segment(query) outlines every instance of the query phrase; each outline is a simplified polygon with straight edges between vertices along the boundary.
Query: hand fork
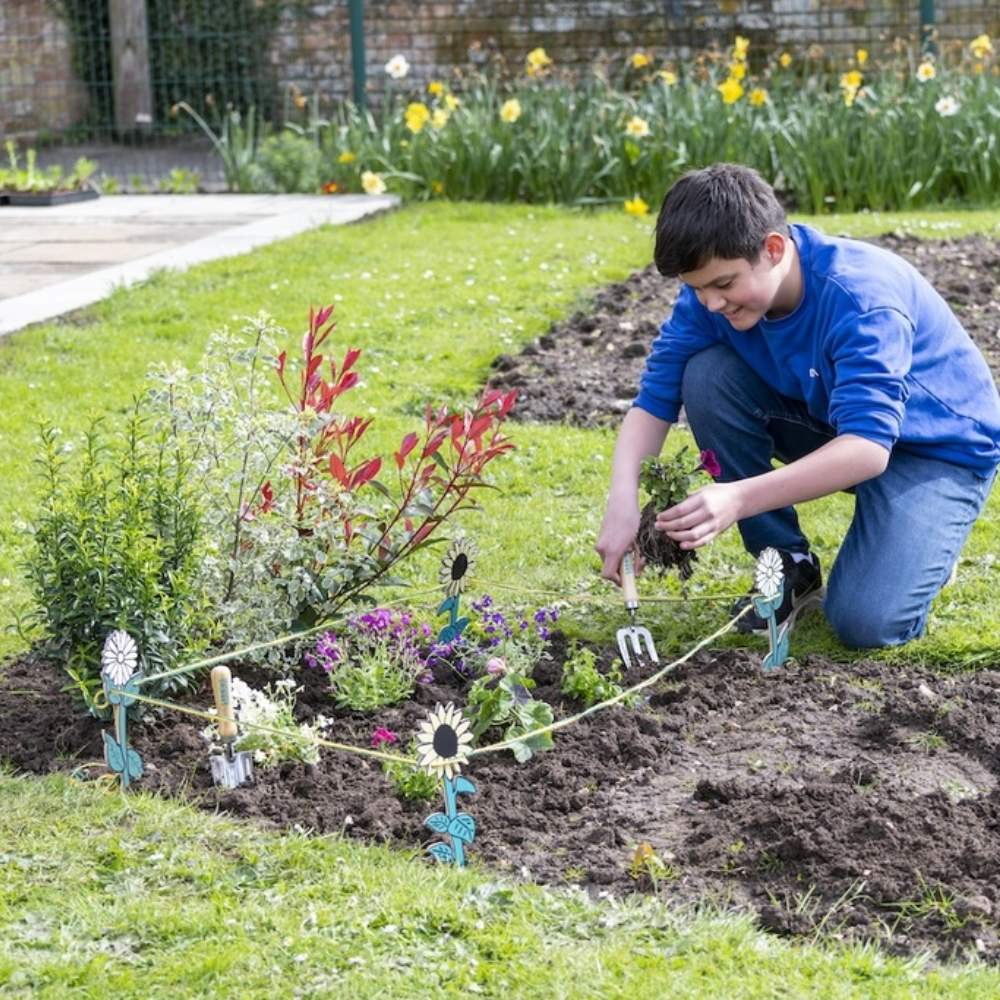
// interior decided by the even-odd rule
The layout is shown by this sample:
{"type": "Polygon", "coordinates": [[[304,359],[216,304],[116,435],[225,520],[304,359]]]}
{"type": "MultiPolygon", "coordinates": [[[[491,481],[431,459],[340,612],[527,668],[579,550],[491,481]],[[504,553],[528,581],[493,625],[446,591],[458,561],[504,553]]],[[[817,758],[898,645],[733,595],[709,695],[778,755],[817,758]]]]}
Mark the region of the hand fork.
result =
{"type": "Polygon", "coordinates": [[[636,626],[635,617],[639,603],[634,568],[634,558],[631,549],[623,557],[620,569],[621,584],[625,605],[630,615],[630,626],[618,630],[617,635],[620,654],[626,669],[632,669],[631,653],[638,657],[646,656],[654,663],[659,662],[651,634],[647,628],[636,626]]]}

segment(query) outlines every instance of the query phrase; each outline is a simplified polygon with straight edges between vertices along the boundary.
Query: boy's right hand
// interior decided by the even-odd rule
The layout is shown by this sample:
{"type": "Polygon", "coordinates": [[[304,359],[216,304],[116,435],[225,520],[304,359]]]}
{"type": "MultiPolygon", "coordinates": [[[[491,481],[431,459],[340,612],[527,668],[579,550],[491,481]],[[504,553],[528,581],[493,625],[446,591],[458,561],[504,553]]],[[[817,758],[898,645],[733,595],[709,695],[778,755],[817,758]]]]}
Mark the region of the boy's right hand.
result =
{"type": "MultiPolygon", "coordinates": [[[[622,559],[626,552],[633,548],[640,519],[637,503],[616,507],[609,502],[604,515],[595,548],[602,561],[601,576],[621,586],[620,569],[622,559]]],[[[643,560],[636,558],[636,573],[641,572],[643,560]]]]}

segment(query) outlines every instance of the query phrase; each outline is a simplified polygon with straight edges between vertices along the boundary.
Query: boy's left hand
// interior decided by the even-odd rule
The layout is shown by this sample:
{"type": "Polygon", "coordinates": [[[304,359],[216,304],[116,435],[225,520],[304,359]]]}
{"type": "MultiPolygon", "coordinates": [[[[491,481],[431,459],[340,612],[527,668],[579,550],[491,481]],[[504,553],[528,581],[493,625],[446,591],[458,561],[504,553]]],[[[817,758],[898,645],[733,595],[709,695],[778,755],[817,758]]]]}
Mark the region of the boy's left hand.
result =
{"type": "Polygon", "coordinates": [[[708,544],[739,519],[739,483],[713,483],[698,489],[678,504],[659,513],[655,521],[655,529],[663,531],[683,549],[695,549],[708,544]]]}

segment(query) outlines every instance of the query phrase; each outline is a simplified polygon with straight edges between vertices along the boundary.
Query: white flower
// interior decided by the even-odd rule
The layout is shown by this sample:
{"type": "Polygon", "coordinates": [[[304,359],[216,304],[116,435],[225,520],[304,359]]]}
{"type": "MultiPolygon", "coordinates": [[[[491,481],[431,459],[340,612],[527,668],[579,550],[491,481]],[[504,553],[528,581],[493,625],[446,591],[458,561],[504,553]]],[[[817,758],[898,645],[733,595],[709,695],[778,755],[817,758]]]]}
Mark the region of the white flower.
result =
{"type": "Polygon", "coordinates": [[[463,718],[460,711],[451,703],[443,707],[439,702],[429,717],[418,726],[416,751],[418,765],[431,775],[440,774],[449,779],[454,778],[460,771],[460,765],[468,762],[467,753],[471,747],[473,736],[469,722],[463,718]]]}
{"type": "Polygon", "coordinates": [[[916,71],[917,80],[922,83],[927,82],[935,78],[936,72],[934,65],[928,61],[923,61],[918,67],[916,71]]]}
{"type": "Polygon", "coordinates": [[[946,96],[939,99],[935,105],[935,109],[941,117],[949,117],[957,114],[960,110],[960,106],[954,97],[946,96]]]}
{"type": "Polygon", "coordinates": [[[122,687],[136,671],[138,657],[136,644],[130,635],[122,630],[115,630],[109,634],[104,645],[101,658],[102,671],[110,680],[115,687],[122,687]]]}
{"type": "Polygon", "coordinates": [[[384,180],[376,173],[369,171],[364,171],[361,176],[362,187],[366,194],[371,195],[380,195],[385,193],[386,187],[384,180]]]}
{"type": "Polygon", "coordinates": [[[755,585],[758,591],[766,598],[772,598],[779,592],[783,579],[783,566],[780,553],[772,547],[768,547],[761,552],[756,565],[755,574],[755,585]]]}
{"type": "Polygon", "coordinates": [[[407,76],[410,66],[406,58],[401,54],[397,54],[388,61],[385,65],[385,71],[391,78],[396,80],[403,79],[407,76]]]}

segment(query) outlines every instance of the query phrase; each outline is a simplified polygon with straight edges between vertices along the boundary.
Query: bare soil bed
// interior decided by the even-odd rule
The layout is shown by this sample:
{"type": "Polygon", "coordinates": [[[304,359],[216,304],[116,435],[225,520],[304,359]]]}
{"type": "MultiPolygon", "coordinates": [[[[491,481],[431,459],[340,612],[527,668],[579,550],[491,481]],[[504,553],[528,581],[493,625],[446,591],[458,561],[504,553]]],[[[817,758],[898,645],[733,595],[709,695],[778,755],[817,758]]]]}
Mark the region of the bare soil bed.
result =
{"type": "MultiPolygon", "coordinates": [[[[951,677],[864,661],[847,666],[815,657],[764,674],[757,652],[704,650],[649,690],[643,706],[602,711],[556,733],[555,748],[521,765],[507,752],[475,756],[463,772],[479,789],[461,803],[478,824],[470,860],[515,878],[623,895],[644,891],[679,904],[708,900],[754,913],[761,926],[780,935],[869,940],[896,954],[928,953],[939,961],[971,956],[1000,964],[1000,790],[1000,659],[975,673],[951,677]],[[648,844],[662,865],[634,864],[639,844],[648,844]]],[[[410,804],[394,796],[376,761],[324,750],[319,765],[290,764],[257,774],[256,784],[225,793],[214,789],[200,720],[166,711],[130,728],[130,740],[146,765],[139,787],[281,830],[290,826],[416,848],[438,838],[422,822],[441,802],[410,804]]],[[[559,324],[520,356],[498,358],[493,383],[520,388],[517,418],[592,426],[618,419],[631,398],[646,351],[678,288],[647,269],[600,292],[593,310],[559,324]]],[[[102,757],[101,733],[108,725],[75,712],[54,668],[25,659],[5,665],[0,690],[0,758],[27,774],[69,770],[102,757]]],[[[979,238],[926,243],[890,235],[880,241],[909,258],[943,291],[994,368],[1000,363],[1000,255],[996,243],[979,238]]],[[[450,674],[438,676],[407,705],[371,715],[334,712],[321,673],[304,670],[301,717],[335,716],[326,738],[365,747],[380,725],[409,736],[436,703],[465,704],[469,682],[450,674]]],[[[536,695],[552,703],[559,718],[581,710],[559,690],[566,643],[557,635],[552,660],[539,664],[536,695]]],[[[607,669],[618,655],[612,636],[605,647],[595,647],[599,665],[607,669]]],[[[204,710],[212,702],[206,685],[192,702],[204,710]]],[[[652,666],[640,663],[628,680],[647,676],[652,666]]],[[[237,666],[233,671],[253,685],[259,678],[237,666]]]]}

